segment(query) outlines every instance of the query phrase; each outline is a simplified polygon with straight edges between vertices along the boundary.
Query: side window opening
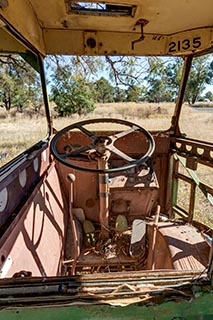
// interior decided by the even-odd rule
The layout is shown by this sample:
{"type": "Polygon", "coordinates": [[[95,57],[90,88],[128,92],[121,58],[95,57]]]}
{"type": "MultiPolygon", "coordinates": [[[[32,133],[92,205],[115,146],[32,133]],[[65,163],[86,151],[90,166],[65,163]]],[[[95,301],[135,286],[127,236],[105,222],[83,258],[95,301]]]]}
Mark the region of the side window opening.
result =
{"type": "Polygon", "coordinates": [[[1,54],[0,57],[0,119],[1,119],[0,126],[1,133],[0,142],[0,166],[4,165],[43,138],[44,138],[47,133],[47,125],[45,115],[43,97],[40,76],[36,69],[38,66],[36,59],[32,58],[32,54],[25,53],[21,55],[12,53],[13,54],[1,54]]]}

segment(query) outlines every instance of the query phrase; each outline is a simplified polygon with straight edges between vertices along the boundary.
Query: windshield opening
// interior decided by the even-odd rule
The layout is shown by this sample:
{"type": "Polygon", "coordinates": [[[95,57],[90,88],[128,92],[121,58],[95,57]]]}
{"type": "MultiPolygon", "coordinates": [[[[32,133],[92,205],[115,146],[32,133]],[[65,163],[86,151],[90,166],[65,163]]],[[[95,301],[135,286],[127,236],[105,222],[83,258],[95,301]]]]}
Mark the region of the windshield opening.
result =
{"type": "Polygon", "coordinates": [[[166,130],[170,127],[176,99],[178,94],[178,89],[181,77],[183,64],[181,58],[137,57],[96,57],[88,56],[84,57],[74,56],[58,56],[56,57],[49,57],[45,60],[48,79],[48,89],[50,96],[50,105],[52,114],[54,118],[54,125],[57,130],[75,121],[90,118],[111,117],[133,121],[149,130],[166,130]]]}

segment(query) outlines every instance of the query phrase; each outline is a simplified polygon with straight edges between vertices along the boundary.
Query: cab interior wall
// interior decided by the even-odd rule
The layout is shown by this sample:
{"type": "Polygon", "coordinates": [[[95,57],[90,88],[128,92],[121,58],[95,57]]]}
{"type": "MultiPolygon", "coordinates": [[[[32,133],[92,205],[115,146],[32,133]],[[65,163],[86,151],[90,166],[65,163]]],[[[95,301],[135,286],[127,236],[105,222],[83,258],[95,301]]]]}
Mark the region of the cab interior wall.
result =
{"type": "MultiPolygon", "coordinates": [[[[25,197],[25,205],[17,212],[10,225],[3,234],[0,241],[1,251],[1,277],[18,277],[24,272],[29,274],[29,276],[56,276],[61,274],[62,263],[64,255],[65,240],[67,220],[67,203],[64,198],[54,164],[45,169],[40,180],[29,197],[25,197]]],[[[8,189],[15,187],[14,181],[12,186],[8,185],[8,189]]],[[[13,201],[16,201],[15,196],[13,201]]]]}

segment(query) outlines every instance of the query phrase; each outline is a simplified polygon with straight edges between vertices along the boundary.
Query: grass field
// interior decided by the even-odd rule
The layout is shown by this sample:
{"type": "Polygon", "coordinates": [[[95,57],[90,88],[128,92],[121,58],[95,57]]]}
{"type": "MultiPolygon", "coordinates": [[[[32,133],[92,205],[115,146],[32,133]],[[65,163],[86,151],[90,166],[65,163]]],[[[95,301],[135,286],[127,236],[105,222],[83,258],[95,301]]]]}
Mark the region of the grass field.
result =
{"type": "MultiPolygon", "coordinates": [[[[76,121],[79,121],[85,118],[110,117],[126,119],[141,125],[146,129],[151,130],[167,130],[171,124],[171,119],[174,109],[174,103],[164,103],[158,104],[152,103],[108,103],[106,104],[98,104],[95,110],[95,112],[90,114],[85,117],[80,117],[76,115],[72,118],[58,118],[54,121],[56,129],[60,129],[67,125],[76,121]]],[[[186,104],[183,107],[180,121],[181,131],[190,137],[201,140],[209,141],[213,141],[213,132],[212,128],[213,124],[213,106],[208,110],[194,109],[186,104]]]]}
{"type": "MultiPolygon", "coordinates": [[[[72,117],[60,118],[54,118],[54,127],[58,130],[72,123],[88,118],[98,118],[105,117],[124,119],[134,122],[149,130],[165,130],[169,128],[171,123],[171,119],[174,109],[174,103],[168,103],[157,104],[145,103],[109,103],[107,104],[98,104],[94,112],[84,117],[79,117],[77,114],[72,117]]],[[[47,132],[47,124],[44,116],[28,113],[7,112],[0,109],[0,128],[1,132],[0,141],[0,166],[1,166],[25,150],[33,144],[46,136],[47,132]]],[[[195,109],[185,104],[183,108],[180,121],[180,125],[181,131],[189,137],[201,140],[213,142],[213,108],[199,108],[195,109]]],[[[195,214],[197,218],[213,227],[213,208],[199,191],[196,200],[196,207],[195,214]]],[[[213,176],[212,169],[199,165],[198,170],[199,178],[203,180],[207,185],[213,186],[213,176]]],[[[187,193],[189,194],[188,184],[182,182],[178,195],[180,204],[187,204],[187,193]]],[[[113,129],[110,125],[107,129],[113,129]]]]}

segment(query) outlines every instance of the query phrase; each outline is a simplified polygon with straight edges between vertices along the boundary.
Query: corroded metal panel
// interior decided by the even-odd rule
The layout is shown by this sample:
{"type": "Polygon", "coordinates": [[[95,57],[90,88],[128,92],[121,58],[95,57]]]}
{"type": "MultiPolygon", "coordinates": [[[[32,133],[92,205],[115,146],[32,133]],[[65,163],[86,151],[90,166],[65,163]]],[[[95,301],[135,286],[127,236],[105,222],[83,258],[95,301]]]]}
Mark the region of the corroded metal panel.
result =
{"type": "MultiPolygon", "coordinates": [[[[23,205],[26,201],[28,195],[32,193],[36,183],[40,181],[42,176],[49,165],[49,150],[44,142],[40,147],[37,143],[38,149],[33,151],[27,155],[23,155],[17,161],[1,174],[0,181],[0,198],[6,191],[7,195],[7,200],[4,207],[0,205],[0,226],[1,228],[8,219],[13,219],[20,209],[20,203],[23,205]]],[[[2,234],[4,232],[4,228],[0,230],[2,234]]]]}
{"type": "Polygon", "coordinates": [[[12,262],[10,266],[2,276],[11,277],[23,271],[27,271],[33,276],[51,276],[61,274],[61,266],[63,258],[64,241],[66,217],[64,213],[66,209],[63,199],[59,182],[54,166],[48,172],[48,176],[41,181],[36,188],[31,196],[27,201],[27,207],[23,207],[1,239],[0,243],[1,251],[1,263],[4,271],[4,264],[9,256],[12,262]]]}
{"type": "Polygon", "coordinates": [[[199,231],[196,228],[189,224],[184,224],[176,222],[167,222],[163,223],[160,222],[158,227],[159,231],[167,242],[171,255],[173,263],[175,269],[184,270],[205,270],[208,263],[209,257],[210,246],[206,242],[199,231]]]}

